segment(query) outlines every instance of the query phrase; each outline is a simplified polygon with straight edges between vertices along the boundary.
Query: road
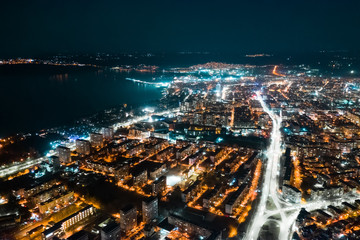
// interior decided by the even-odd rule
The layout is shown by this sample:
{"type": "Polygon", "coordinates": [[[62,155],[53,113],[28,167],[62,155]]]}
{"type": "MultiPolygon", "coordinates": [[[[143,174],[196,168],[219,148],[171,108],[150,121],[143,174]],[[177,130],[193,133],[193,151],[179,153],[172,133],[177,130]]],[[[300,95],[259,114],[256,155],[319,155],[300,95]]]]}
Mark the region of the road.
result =
{"type": "Polygon", "coordinates": [[[273,69],[272,74],[277,76],[284,77],[285,75],[278,73],[277,70],[278,66],[276,64],[273,69]]]}
{"type": "Polygon", "coordinates": [[[283,117],[276,114],[266,106],[260,92],[257,92],[256,96],[264,111],[270,116],[273,125],[272,128],[270,145],[266,152],[265,170],[263,176],[263,182],[260,188],[261,193],[259,203],[256,211],[249,225],[249,228],[244,239],[249,240],[255,240],[259,238],[260,231],[265,224],[271,221],[276,222],[279,229],[271,229],[275,232],[279,232],[277,239],[284,240],[290,240],[294,232],[294,223],[302,207],[308,211],[325,208],[330,205],[339,206],[345,201],[350,203],[358,199],[358,195],[347,194],[337,198],[329,199],[323,199],[316,201],[312,201],[305,203],[290,203],[285,201],[279,196],[279,192],[280,158],[282,154],[281,123],[283,117]]]}
{"type": "MultiPolygon", "coordinates": [[[[43,161],[47,160],[47,158],[48,157],[44,156],[36,159],[28,159],[22,162],[18,162],[0,167],[0,178],[1,178],[12,175],[25,170],[34,166],[41,163],[43,161]]],[[[75,148],[75,144],[71,142],[69,142],[65,144],[68,147],[72,150],[76,149],[75,148]]],[[[48,155],[48,156],[52,156],[55,155],[55,152],[53,152],[48,155]]]]}
{"type": "MultiPolygon", "coordinates": [[[[258,101],[259,101],[264,111],[270,116],[273,125],[271,135],[270,145],[266,152],[266,156],[267,160],[265,163],[265,169],[260,191],[261,191],[259,204],[256,211],[245,239],[257,239],[260,231],[262,227],[266,222],[269,219],[265,217],[268,211],[267,207],[269,203],[273,206],[271,210],[277,210],[282,222],[286,222],[286,217],[285,213],[281,209],[282,207],[277,193],[278,189],[279,168],[280,164],[279,163],[282,152],[281,147],[281,130],[280,132],[282,118],[270,110],[266,105],[259,91],[255,94],[258,101]]],[[[287,230],[283,227],[281,227],[280,232],[279,239],[286,239],[285,237],[287,230]]]]}
{"type": "Polygon", "coordinates": [[[2,166],[0,169],[0,176],[1,178],[4,177],[23,171],[37,164],[38,164],[47,159],[46,157],[39,157],[41,158],[33,159],[29,159],[22,162],[18,162],[13,164],[2,166]]]}
{"type": "Polygon", "coordinates": [[[139,122],[143,121],[149,118],[151,114],[152,115],[166,115],[173,114],[179,112],[180,109],[178,108],[177,108],[170,110],[166,111],[151,113],[150,115],[146,115],[138,117],[132,119],[127,121],[114,124],[112,127],[116,130],[122,127],[126,127],[136,123],[139,122]]]}

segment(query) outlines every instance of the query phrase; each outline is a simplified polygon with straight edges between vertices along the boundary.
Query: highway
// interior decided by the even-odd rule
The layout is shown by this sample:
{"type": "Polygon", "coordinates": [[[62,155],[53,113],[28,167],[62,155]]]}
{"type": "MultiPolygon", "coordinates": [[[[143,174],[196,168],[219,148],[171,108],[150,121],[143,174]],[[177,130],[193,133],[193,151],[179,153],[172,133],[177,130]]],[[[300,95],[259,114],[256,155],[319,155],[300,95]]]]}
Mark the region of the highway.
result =
{"type": "Polygon", "coordinates": [[[276,65],[275,65],[272,72],[273,75],[281,77],[284,77],[285,75],[278,73],[277,70],[278,66],[276,65]]]}
{"type": "Polygon", "coordinates": [[[145,84],[154,85],[160,87],[168,87],[170,84],[171,83],[165,82],[166,83],[162,82],[150,82],[136,79],[130,78],[125,78],[126,80],[131,81],[138,83],[145,84]]]}
{"type": "MultiPolygon", "coordinates": [[[[1,178],[12,175],[25,170],[34,166],[41,163],[43,161],[47,160],[47,155],[42,157],[34,159],[28,159],[22,162],[18,162],[0,167],[0,178],[1,178]]],[[[76,149],[75,148],[75,143],[73,142],[66,142],[68,143],[64,144],[72,150],[76,149]]],[[[55,151],[52,151],[48,156],[52,156],[55,155],[55,151]]]]}
{"type": "Polygon", "coordinates": [[[138,122],[140,122],[146,120],[152,115],[166,115],[178,113],[181,110],[178,108],[174,108],[176,109],[173,109],[166,111],[151,113],[151,114],[138,117],[132,119],[127,121],[114,124],[112,127],[116,130],[122,127],[127,127],[138,122]]]}
{"type": "MultiPolygon", "coordinates": [[[[286,222],[286,214],[280,209],[282,208],[277,194],[278,188],[279,167],[280,165],[279,163],[282,152],[281,147],[281,117],[272,112],[266,105],[259,91],[256,94],[256,98],[260,103],[264,111],[270,116],[273,125],[272,128],[270,144],[266,152],[266,156],[267,160],[265,163],[265,169],[263,178],[263,182],[261,185],[261,191],[259,204],[249,228],[247,235],[245,239],[258,239],[259,234],[262,227],[266,222],[268,220],[265,216],[268,211],[267,207],[270,203],[272,206],[272,211],[277,210],[280,215],[282,222],[286,222]]],[[[280,232],[279,239],[286,239],[285,237],[287,230],[281,227],[280,232]]]]}
{"type": "Polygon", "coordinates": [[[38,164],[47,159],[46,157],[39,157],[41,158],[33,159],[29,159],[22,162],[19,162],[8,165],[2,166],[0,169],[0,176],[1,178],[4,177],[23,171],[33,166],[38,164]]]}
{"type": "Polygon", "coordinates": [[[265,169],[263,175],[263,181],[260,188],[261,193],[259,203],[250,223],[244,239],[249,240],[258,240],[262,227],[268,222],[272,221],[277,223],[279,233],[276,239],[285,240],[290,240],[294,232],[294,223],[302,207],[308,211],[325,208],[330,205],[339,206],[345,201],[350,203],[358,199],[358,196],[349,194],[337,198],[329,199],[323,199],[315,201],[311,201],[306,203],[290,203],[283,200],[278,193],[279,187],[280,163],[280,158],[282,154],[281,123],[283,117],[276,114],[266,106],[260,92],[256,92],[256,98],[260,103],[264,111],[270,116],[273,125],[272,128],[270,144],[266,152],[265,169]]]}

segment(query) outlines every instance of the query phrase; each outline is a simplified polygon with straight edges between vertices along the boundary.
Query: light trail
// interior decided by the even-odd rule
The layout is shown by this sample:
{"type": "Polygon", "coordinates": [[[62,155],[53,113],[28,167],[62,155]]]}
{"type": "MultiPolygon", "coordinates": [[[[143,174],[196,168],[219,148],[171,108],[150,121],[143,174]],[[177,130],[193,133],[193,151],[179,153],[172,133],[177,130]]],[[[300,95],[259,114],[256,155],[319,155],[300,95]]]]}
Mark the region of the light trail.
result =
{"type": "MultiPolygon", "coordinates": [[[[127,127],[131,125],[145,120],[149,118],[149,115],[145,115],[143,116],[137,117],[127,121],[114,124],[114,125],[111,126],[116,130],[122,127],[127,127]]],[[[149,114],[152,115],[164,115],[175,114],[179,112],[180,110],[179,108],[175,108],[170,110],[160,112],[156,112],[149,114]]]]}
{"type": "Polygon", "coordinates": [[[317,91],[320,92],[328,85],[329,81],[330,80],[326,80],[325,84],[317,91]]]}
{"type": "Polygon", "coordinates": [[[136,79],[130,78],[125,78],[126,80],[135,82],[143,84],[155,85],[156,86],[163,87],[167,87],[171,84],[170,83],[158,82],[150,82],[136,79]]]}
{"type": "Polygon", "coordinates": [[[279,178],[280,158],[282,153],[281,148],[281,130],[280,132],[282,117],[280,113],[280,117],[267,107],[260,94],[260,92],[257,92],[257,99],[260,103],[263,109],[271,118],[273,125],[271,135],[271,142],[266,154],[267,158],[266,167],[261,188],[261,192],[260,199],[257,210],[255,213],[248,230],[244,239],[249,240],[254,240],[258,239],[261,228],[268,222],[272,221],[278,223],[279,229],[279,234],[277,239],[284,240],[290,240],[294,232],[294,227],[295,221],[302,207],[308,211],[312,211],[325,208],[330,205],[339,206],[345,201],[348,202],[353,202],[359,197],[350,194],[333,199],[314,201],[303,203],[289,203],[279,198],[277,191],[279,188],[279,178]],[[276,217],[279,216],[281,220],[275,220],[271,217],[276,217]],[[269,208],[269,206],[274,205],[269,208]]]}
{"type": "Polygon", "coordinates": [[[277,70],[278,66],[276,64],[273,69],[272,74],[277,76],[284,77],[285,77],[285,75],[278,73],[277,70]]]}
{"type": "MultiPolygon", "coordinates": [[[[281,155],[281,133],[280,129],[282,120],[281,117],[272,112],[266,105],[261,96],[260,92],[256,92],[257,99],[260,103],[263,109],[270,117],[273,123],[271,135],[271,142],[269,147],[266,153],[267,157],[266,168],[264,174],[264,178],[261,190],[260,203],[259,201],[258,209],[255,214],[249,230],[245,239],[257,239],[260,231],[263,225],[267,220],[265,216],[267,212],[266,206],[269,199],[274,205],[277,210],[281,209],[280,202],[277,195],[279,171],[279,168],[278,168],[281,155]]],[[[280,229],[279,239],[285,239],[286,231],[282,226],[280,229]]],[[[283,211],[279,211],[280,216],[282,221],[286,221],[286,216],[283,211]]]]}
{"type": "MultiPolygon", "coordinates": [[[[36,159],[28,159],[22,162],[18,162],[11,164],[6,165],[1,167],[0,170],[0,178],[1,178],[12,175],[25,170],[34,166],[41,163],[42,161],[46,161],[48,157],[44,156],[36,159]]],[[[68,147],[72,150],[76,149],[75,148],[75,144],[73,143],[67,142],[66,145],[68,147]]],[[[55,152],[48,154],[49,157],[55,155],[55,152]]]]}

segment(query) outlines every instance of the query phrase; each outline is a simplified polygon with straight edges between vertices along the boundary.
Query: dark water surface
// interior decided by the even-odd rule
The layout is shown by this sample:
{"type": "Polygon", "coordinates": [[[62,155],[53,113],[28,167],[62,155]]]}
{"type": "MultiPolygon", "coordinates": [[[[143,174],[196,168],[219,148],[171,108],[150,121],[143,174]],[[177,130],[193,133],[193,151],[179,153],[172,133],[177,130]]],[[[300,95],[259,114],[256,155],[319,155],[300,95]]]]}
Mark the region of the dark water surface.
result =
{"type": "Polygon", "coordinates": [[[26,132],[68,124],[81,117],[109,108],[123,104],[145,104],[161,97],[161,90],[151,85],[144,85],[125,80],[126,77],[148,80],[154,77],[150,74],[128,73],[119,73],[109,70],[81,67],[28,66],[25,65],[21,66],[0,66],[0,137],[19,132],[26,132]]]}

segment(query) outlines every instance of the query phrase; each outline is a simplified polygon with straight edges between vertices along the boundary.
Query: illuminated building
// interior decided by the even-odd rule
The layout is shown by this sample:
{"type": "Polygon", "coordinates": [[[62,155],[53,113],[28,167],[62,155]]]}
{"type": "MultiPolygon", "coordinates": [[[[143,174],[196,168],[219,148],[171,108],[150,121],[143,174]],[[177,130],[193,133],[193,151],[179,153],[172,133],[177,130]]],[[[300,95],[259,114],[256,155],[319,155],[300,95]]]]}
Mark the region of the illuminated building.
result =
{"type": "Polygon", "coordinates": [[[246,184],[242,184],[237,191],[233,192],[230,196],[226,201],[225,206],[225,213],[229,214],[231,215],[236,207],[238,207],[244,197],[248,192],[249,189],[247,185],[246,184]]]}
{"type": "Polygon", "coordinates": [[[103,127],[102,130],[103,138],[106,140],[112,140],[114,136],[114,129],[111,127],[103,127]]]}
{"type": "Polygon", "coordinates": [[[126,232],[128,232],[135,228],[137,224],[137,212],[136,208],[132,205],[128,205],[126,206],[120,210],[120,227],[121,231],[126,232]]]}
{"type": "Polygon", "coordinates": [[[116,167],[115,168],[115,172],[114,174],[117,179],[117,180],[121,180],[125,178],[129,173],[129,163],[127,162],[121,162],[123,163],[118,163],[116,167]]]}
{"type": "Polygon", "coordinates": [[[311,190],[311,198],[312,200],[327,199],[335,197],[338,197],[344,194],[344,190],[342,187],[338,186],[331,186],[327,187],[313,187],[311,190]]]}
{"type": "Polygon", "coordinates": [[[199,180],[197,180],[185,190],[181,193],[181,195],[182,201],[186,203],[193,199],[197,192],[200,191],[201,187],[201,181],[199,180]]]}
{"type": "Polygon", "coordinates": [[[182,215],[174,213],[175,214],[171,214],[168,218],[168,223],[173,225],[177,227],[179,231],[184,232],[190,235],[191,236],[196,236],[195,240],[196,239],[211,239],[218,240],[222,239],[221,235],[222,234],[217,231],[211,230],[207,228],[204,224],[203,216],[201,215],[198,216],[192,215],[186,217],[182,215]]]}
{"type": "Polygon", "coordinates": [[[158,198],[156,197],[149,197],[142,201],[142,216],[143,222],[147,223],[151,223],[150,222],[158,217],[158,198]]]}
{"type": "Polygon", "coordinates": [[[166,178],[165,176],[161,176],[161,177],[157,179],[154,182],[153,180],[152,187],[152,195],[155,196],[159,195],[160,194],[164,191],[165,191],[166,187],[166,178]]]}
{"type": "Polygon", "coordinates": [[[169,157],[173,155],[174,148],[170,146],[170,147],[167,148],[161,151],[156,154],[156,159],[159,161],[164,161],[169,157]]]}
{"type": "Polygon", "coordinates": [[[90,154],[90,142],[86,140],[81,139],[77,139],[76,142],[76,151],[81,154],[87,155],[90,154]]]}
{"type": "Polygon", "coordinates": [[[187,155],[194,153],[194,152],[196,148],[194,144],[189,144],[189,145],[181,149],[176,152],[176,159],[182,159],[187,155]]]}
{"type": "Polygon", "coordinates": [[[36,205],[38,205],[39,211],[41,214],[45,214],[50,213],[58,206],[60,205],[63,206],[68,204],[74,200],[74,192],[70,191],[72,192],[64,193],[64,194],[60,196],[54,197],[48,200],[43,202],[40,202],[36,205]]]}
{"type": "Polygon", "coordinates": [[[13,190],[13,195],[18,198],[28,198],[34,195],[51,188],[52,187],[57,184],[57,183],[56,179],[49,179],[51,180],[41,178],[40,180],[34,180],[36,181],[30,183],[26,183],[25,185],[13,190]]]}
{"type": "Polygon", "coordinates": [[[203,198],[203,204],[202,206],[206,209],[207,209],[214,205],[213,204],[212,200],[217,194],[219,190],[219,189],[215,187],[214,189],[209,190],[205,193],[204,194],[202,198],[203,198]]]}
{"type": "Polygon", "coordinates": [[[65,189],[64,185],[60,184],[61,185],[56,185],[48,189],[42,191],[36,194],[31,197],[31,201],[35,204],[41,202],[45,202],[54,197],[56,197],[66,190],[65,189]]]}
{"type": "Polygon", "coordinates": [[[162,176],[166,171],[166,164],[162,163],[145,160],[146,161],[143,161],[135,167],[132,171],[134,172],[138,171],[142,171],[144,169],[146,170],[148,174],[148,178],[153,180],[158,178],[162,176]]]}
{"type": "Polygon", "coordinates": [[[60,163],[64,164],[67,164],[71,162],[71,150],[69,148],[62,146],[58,146],[57,149],[58,154],[60,162],[60,163]]]}
{"type": "Polygon", "coordinates": [[[136,168],[131,170],[131,174],[133,178],[133,184],[136,186],[141,186],[146,183],[147,179],[148,181],[147,175],[147,171],[146,169],[136,168]]]}
{"type": "Polygon", "coordinates": [[[54,239],[60,233],[65,231],[70,227],[82,220],[87,218],[95,214],[97,209],[90,205],[89,205],[60,221],[56,223],[51,227],[46,230],[42,233],[42,238],[43,240],[47,240],[54,239]]]}
{"type": "Polygon", "coordinates": [[[96,133],[90,133],[90,140],[91,146],[96,147],[102,147],[103,143],[103,135],[96,133]]]}

